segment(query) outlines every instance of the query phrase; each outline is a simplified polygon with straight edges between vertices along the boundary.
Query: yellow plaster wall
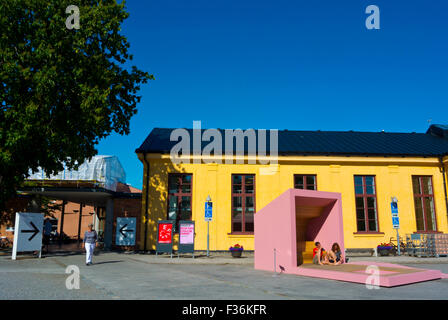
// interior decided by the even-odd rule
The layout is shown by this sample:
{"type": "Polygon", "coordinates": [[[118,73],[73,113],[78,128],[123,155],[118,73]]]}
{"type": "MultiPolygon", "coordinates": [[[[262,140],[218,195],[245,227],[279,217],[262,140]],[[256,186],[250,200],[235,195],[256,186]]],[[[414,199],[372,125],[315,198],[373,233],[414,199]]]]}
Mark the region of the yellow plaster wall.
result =
{"type": "MultiPolygon", "coordinates": [[[[196,225],[195,250],[206,250],[207,225],[204,219],[204,201],[209,194],[213,201],[213,220],[210,224],[210,250],[227,250],[231,245],[238,243],[248,250],[253,250],[253,235],[231,235],[231,174],[256,174],[256,210],[260,209],[286,190],[293,187],[293,174],[317,174],[317,190],[322,191],[341,192],[342,198],[345,248],[374,248],[381,242],[389,242],[390,237],[396,237],[396,232],[392,227],[390,200],[392,196],[397,196],[401,228],[400,236],[416,231],[416,226],[412,185],[412,175],[428,175],[433,177],[433,182],[438,231],[448,232],[447,213],[443,183],[439,160],[435,158],[418,158],[324,157],[281,157],[277,166],[254,164],[187,164],[173,165],[168,155],[153,155],[146,155],[150,165],[150,178],[148,214],[150,218],[148,222],[148,250],[155,250],[157,221],[166,219],[167,209],[167,191],[168,173],[189,173],[193,174],[192,187],[192,217],[196,225]],[[377,206],[379,234],[357,234],[355,209],[354,175],[376,175],[377,206]]],[[[141,234],[144,235],[144,215],[146,196],[146,165],[144,173],[141,234]]],[[[139,159],[143,160],[143,155],[139,153],[139,159]]]]}

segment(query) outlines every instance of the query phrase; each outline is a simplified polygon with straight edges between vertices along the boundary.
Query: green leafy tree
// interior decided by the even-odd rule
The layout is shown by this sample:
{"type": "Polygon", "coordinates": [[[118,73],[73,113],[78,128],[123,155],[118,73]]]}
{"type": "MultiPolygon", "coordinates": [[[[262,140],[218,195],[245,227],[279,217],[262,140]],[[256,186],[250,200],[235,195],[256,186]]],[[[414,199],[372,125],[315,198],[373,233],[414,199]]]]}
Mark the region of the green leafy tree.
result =
{"type": "Polygon", "coordinates": [[[97,154],[95,147],[99,141],[112,133],[129,134],[129,120],[137,111],[137,105],[141,98],[138,94],[141,85],[155,77],[129,64],[133,57],[128,51],[130,44],[120,32],[122,23],[129,15],[125,8],[125,2],[119,3],[114,0],[8,0],[0,2],[0,207],[4,207],[5,201],[14,195],[30,170],[35,170],[40,166],[50,175],[63,169],[63,161],[70,169],[97,154]],[[79,28],[67,28],[66,21],[74,23],[65,9],[74,4],[79,10],[79,28]]]}

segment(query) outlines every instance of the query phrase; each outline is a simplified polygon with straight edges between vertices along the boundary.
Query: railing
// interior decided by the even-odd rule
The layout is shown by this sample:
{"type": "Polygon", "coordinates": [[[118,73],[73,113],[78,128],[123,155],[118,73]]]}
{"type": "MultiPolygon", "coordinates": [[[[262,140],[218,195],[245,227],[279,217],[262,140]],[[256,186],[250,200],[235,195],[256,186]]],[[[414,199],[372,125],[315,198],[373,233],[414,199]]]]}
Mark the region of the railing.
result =
{"type": "Polygon", "coordinates": [[[41,180],[39,179],[27,179],[24,183],[24,187],[57,187],[88,188],[99,188],[97,187],[104,188],[106,183],[96,180],[78,180],[46,179],[41,180]]]}

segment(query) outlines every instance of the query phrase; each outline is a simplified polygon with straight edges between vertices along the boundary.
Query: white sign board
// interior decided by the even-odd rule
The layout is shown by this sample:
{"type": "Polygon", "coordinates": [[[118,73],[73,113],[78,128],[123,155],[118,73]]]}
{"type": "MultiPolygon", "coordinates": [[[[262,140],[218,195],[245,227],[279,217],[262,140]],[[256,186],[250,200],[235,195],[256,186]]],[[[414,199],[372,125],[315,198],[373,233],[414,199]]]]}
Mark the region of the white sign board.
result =
{"type": "Polygon", "coordinates": [[[136,217],[117,217],[116,232],[116,245],[121,246],[131,246],[135,245],[136,231],[136,217]]]}
{"type": "Polygon", "coordinates": [[[42,214],[38,213],[29,213],[17,212],[15,221],[14,236],[12,259],[15,260],[16,258],[17,252],[38,251],[41,252],[42,246],[42,238],[43,222],[44,218],[42,214]]]}

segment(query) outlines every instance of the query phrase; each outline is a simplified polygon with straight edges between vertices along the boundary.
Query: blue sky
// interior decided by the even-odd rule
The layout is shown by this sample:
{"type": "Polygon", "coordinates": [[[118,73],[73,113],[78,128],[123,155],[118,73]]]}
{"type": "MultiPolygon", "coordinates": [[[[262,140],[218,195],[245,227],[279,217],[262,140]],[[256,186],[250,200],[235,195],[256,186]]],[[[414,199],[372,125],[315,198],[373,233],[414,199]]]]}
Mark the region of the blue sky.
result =
{"type": "Polygon", "coordinates": [[[202,128],[262,128],[267,129],[414,132],[426,132],[429,118],[434,123],[448,123],[448,22],[446,18],[448,2],[443,0],[426,1],[332,0],[309,1],[249,0],[194,0],[184,1],[162,0],[127,0],[127,6],[130,16],[121,29],[129,40],[134,57],[133,64],[155,75],[156,80],[142,87],[138,112],[131,121],[131,133],[127,136],[112,135],[101,141],[98,147],[99,154],[110,154],[118,156],[127,173],[127,182],[138,188],[142,186],[143,167],[134,152],[154,127],[192,127],[193,120],[202,120],[202,128]],[[369,30],[365,27],[366,7],[372,3],[380,8],[380,30],[369,30]]]}

